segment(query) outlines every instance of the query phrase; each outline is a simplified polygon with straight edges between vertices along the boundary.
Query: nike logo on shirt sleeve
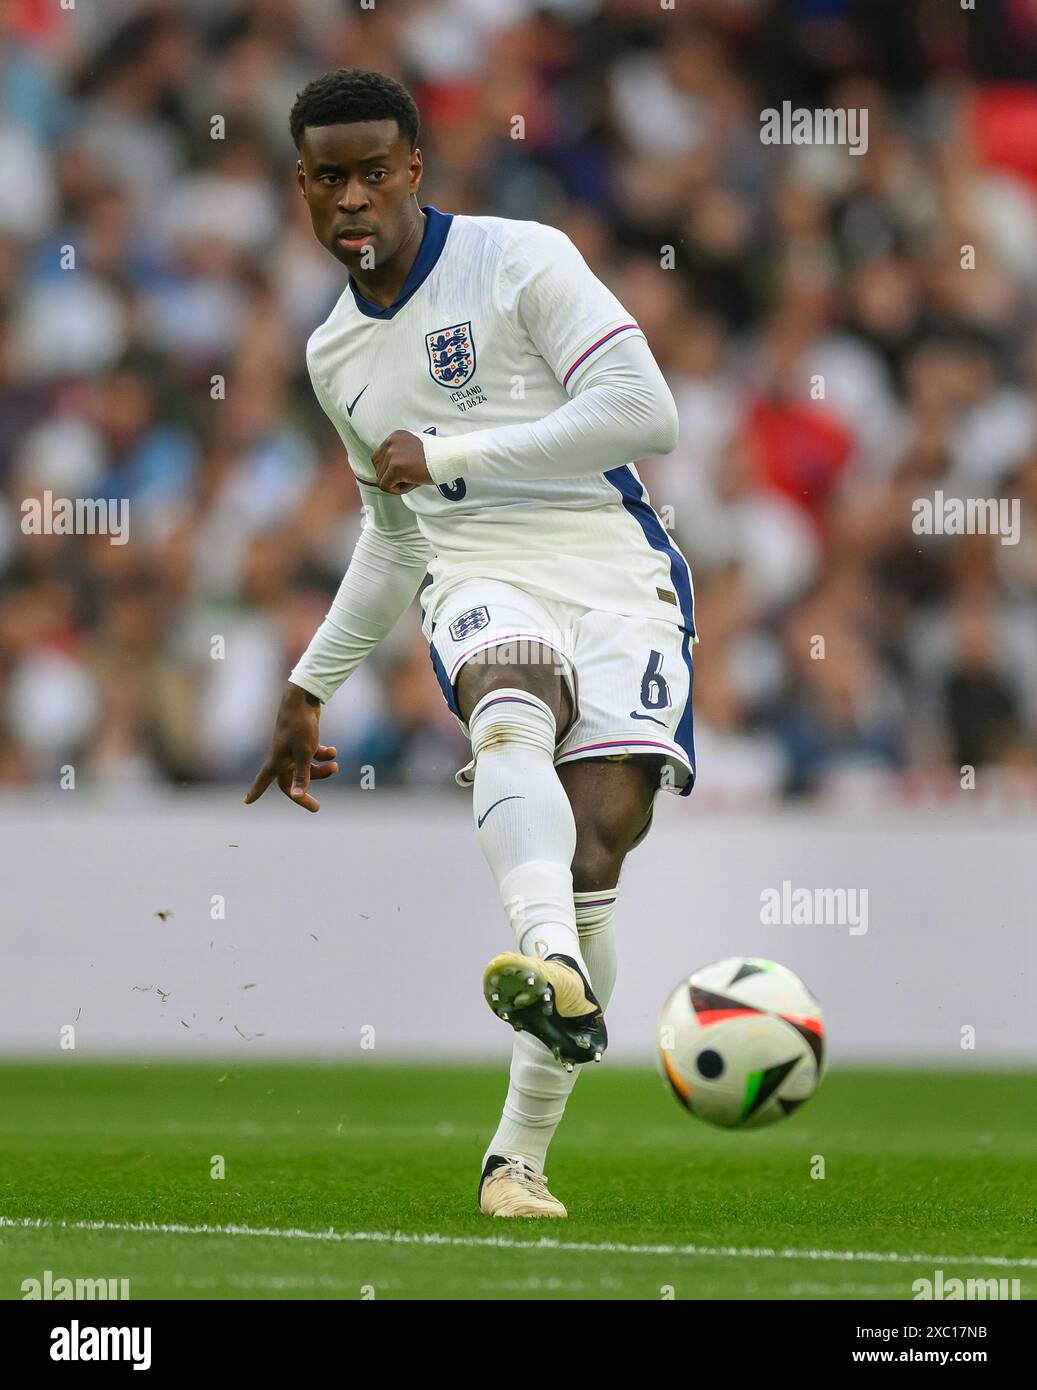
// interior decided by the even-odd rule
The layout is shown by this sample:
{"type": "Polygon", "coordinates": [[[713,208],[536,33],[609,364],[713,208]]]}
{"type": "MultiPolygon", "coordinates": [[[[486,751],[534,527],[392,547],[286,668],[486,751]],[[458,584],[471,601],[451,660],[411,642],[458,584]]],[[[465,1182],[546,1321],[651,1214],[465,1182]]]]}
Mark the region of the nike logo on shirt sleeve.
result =
{"type": "Polygon", "coordinates": [[[351,418],[354,410],[360,398],[368,388],[369,382],[355,398],[352,403],[346,406],[346,412],[348,417],[351,418]]]}

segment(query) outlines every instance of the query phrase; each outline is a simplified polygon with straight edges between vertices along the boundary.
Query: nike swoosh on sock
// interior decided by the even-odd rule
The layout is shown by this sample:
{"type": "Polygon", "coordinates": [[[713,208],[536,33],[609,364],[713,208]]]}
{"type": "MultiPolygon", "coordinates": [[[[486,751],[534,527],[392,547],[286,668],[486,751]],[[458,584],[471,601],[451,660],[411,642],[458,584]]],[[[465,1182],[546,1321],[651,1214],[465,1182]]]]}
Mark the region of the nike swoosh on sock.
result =
{"type": "Polygon", "coordinates": [[[482,816],[477,818],[477,827],[481,828],[489,815],[495,808],[503,802],[514,799],[525,799],[525,797],[518,794],[514,794],[500,798],[495,802],[488,809],[482,816]]]}

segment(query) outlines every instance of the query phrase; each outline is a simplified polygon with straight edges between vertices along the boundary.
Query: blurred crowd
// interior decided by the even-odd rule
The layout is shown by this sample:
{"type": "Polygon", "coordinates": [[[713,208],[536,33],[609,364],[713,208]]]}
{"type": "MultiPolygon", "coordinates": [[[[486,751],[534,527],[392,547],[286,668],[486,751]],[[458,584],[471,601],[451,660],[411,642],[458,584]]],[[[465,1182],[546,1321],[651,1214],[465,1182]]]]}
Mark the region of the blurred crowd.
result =
{"type": "MultiPolygon", "coordinates": [[[[643,327],[679,404],[682,437],[675,453],[640,467],[654,503],[693,564],[700,632],[694,687],[701,798],[751,805],[793,795],[897,795],[921,785],[960,786],[962,767],[1033,790],[1037,721],[1037,0],[787,0],[374,0],[112,0],[63,8],[53,0],[0,0],[0,784],[57,784],[61,767],[74,765],[78,785],[249,781],[264,758],[284,677],[322,619],[359,534],[358,497],[338,439],[311,395],[304,344],[344,288],[344,270],[315,243],[297,186],[287,116],[298,89],[332,66],[376,67],[406,82],[422,110],[423,201],[447,211],[537,219],[563,228],[643,327]],[[761,111],[780,105],[866,108],[869,150],[761,144],[761,111]],[[53,496],[129,499],[130,540],[23,533],[23,501],[53,496]],[[936,496],[1011,499],[1019,506],[1019,537],[916,535],[914,503],[936,496]]],[[[327,707],[322,724],[352,788],[371,767],[378,784],[447,785],[466,748],[439,692],[414,610],[327,707]]]]}

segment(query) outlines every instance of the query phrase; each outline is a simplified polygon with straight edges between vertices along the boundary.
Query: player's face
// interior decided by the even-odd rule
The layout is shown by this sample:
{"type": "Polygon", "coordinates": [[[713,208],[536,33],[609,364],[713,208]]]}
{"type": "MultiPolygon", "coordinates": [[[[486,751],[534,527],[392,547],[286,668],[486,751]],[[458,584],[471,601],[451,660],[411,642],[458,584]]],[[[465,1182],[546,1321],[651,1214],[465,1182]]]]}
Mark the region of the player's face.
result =
{"type": "Polygon", "coordinates": [[[412,198],[420,184],[422,167],[420,150],[411,151],[395,120],[385,120],[306,128],[303,132],[297,176],[310,212],[316,238],[341,262],[352,270],[371,270],[385,266],[413,234],[415,213],[412,198]]]}

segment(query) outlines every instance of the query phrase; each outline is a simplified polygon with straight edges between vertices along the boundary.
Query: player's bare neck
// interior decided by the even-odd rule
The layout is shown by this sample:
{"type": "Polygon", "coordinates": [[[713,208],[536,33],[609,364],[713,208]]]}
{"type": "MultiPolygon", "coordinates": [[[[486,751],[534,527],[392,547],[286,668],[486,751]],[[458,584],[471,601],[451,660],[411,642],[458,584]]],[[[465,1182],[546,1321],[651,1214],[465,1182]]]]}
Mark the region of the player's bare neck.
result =
{"type": "Polygon", "coordinates": [[[420,250],[427,219],[424,213],[415,207],[416,215],[408,231],[396,252],[384,265],[352,274],[352,279],[365,299],[384,308],[390,306],[400,293],[420,250]]]}

